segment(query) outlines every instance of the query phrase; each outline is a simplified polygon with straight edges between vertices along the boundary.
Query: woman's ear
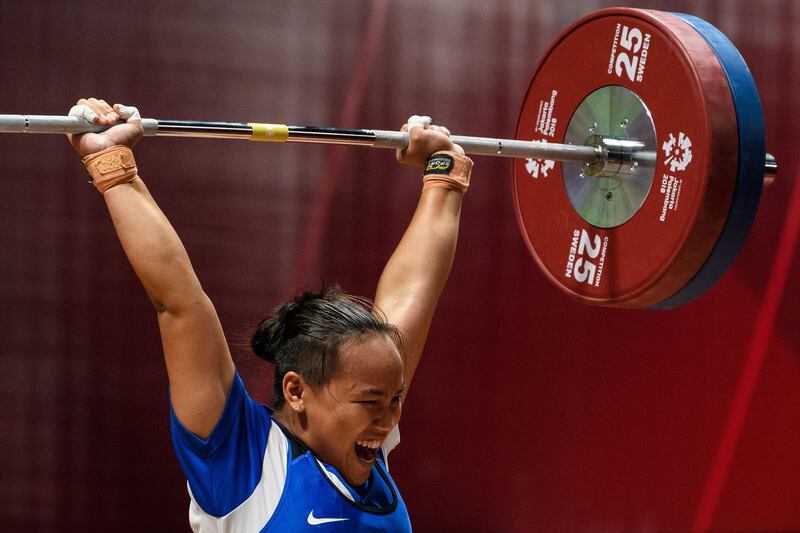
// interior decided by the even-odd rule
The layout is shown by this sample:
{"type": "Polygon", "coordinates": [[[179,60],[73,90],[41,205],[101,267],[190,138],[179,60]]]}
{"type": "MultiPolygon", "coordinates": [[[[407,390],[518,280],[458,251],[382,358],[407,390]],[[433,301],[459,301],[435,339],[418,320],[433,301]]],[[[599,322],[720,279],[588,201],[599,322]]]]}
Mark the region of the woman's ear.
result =
{"type": "Polygon", "coordinates": [[[289,371],[284,375],[282,383],[282,388],[285,401],[290,407],[294,411],[299,414],[304,412],[305,408],[304,395],[307,385],[302,377],[297,373],[293,371],[289,371]]]}

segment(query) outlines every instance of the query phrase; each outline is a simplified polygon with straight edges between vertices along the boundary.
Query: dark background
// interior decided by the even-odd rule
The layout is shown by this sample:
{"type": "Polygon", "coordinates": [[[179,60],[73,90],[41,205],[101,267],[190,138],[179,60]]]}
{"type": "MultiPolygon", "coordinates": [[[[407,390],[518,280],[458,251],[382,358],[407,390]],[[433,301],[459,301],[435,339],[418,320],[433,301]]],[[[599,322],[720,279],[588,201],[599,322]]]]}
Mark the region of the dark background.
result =
{"type": "MultiPolygon", "coordinates": [[[[417,531],[684,531],[695,527],[729,531],[800,530],[800,358],[800,266],[795,258],[800,189],[795,185],[800,75],[800,3],[788,0],[653,1],[639,6],[697,14],[724,30],[747,58],[764,102],[769,148],[782,164],[779,180],[765,192],[752,232],[734,266],[705,297],[681,309],[664,312],[612,310],[575,304],[547,282],[525,249],[514,219],[509,159],[479,158],[465,203],[459,249],[402,422],[403,445],[394,453],[392,467],[417,531]]],[[[530,76],[549,43],[574,19],[617,2],[593,1],[212,1],[65,2],[29,0],[0,2],[0,113],[64,114],[81,95],[138,105],[145,117],[265,122],[395,129],[412,113],[424,113],[461,134],[511,137],[530,76]]],[[[4,135],[0,154],[0,531],[186,531],[188,496],[168,435],[166,383],[154,313],[120,250],[103,204],[65,140],[56,136],[4,135]]],[[[135,150],[141,174],[178,231],[222,319],[239,368],[256,398],[268,401],[273,369],[248,354],[247,341],[252,325],[301,287],[336,281],[352,292],[369,296],[415,205],[420,186],[417,171],[396,164],[390,151],[201,140],[145,139],[135,150]]]]}

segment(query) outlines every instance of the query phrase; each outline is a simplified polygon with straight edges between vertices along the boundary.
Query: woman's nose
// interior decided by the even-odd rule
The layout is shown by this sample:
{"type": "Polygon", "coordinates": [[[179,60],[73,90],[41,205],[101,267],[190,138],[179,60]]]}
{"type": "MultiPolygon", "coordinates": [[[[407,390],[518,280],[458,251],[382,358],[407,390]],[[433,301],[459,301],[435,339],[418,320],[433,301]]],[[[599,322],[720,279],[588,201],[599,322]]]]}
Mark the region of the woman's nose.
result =
{"type": "Polygon", "coordinates": [[[398,423],[400,416],[401,408],[398,404],[397,406],[389,406],[382,410],[381,416],[380,416],[373,421],[374,425],[384,431],[389,431],[398,423]]]}

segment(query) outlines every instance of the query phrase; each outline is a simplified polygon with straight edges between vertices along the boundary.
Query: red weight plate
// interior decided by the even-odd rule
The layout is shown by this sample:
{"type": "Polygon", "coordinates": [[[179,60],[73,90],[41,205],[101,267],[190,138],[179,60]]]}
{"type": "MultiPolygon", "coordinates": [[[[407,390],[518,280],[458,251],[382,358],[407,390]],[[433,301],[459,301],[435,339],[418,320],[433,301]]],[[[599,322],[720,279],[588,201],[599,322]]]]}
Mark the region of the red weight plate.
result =
{"type": "Polygon", "coordinates": [[[656,171],[650,191],[638,212],[624,224],[605,230],[584,221],[572,206],[564,188],[560,163],[516,159],[514,166],[514,195],[518,221],[527,246],[544,272],[560,289],[584,302],[607,306],[641,308],[651,306],[675,294],[700,270],[720,236],[732,201],[737,170],[738,140],[736,116],[728,80],[716,56],[701,35],[678,18],[665,13],[625,8],[611,8],[591,14],[567,29],[549,49],[533,77],[521,111],[516,135],[518,139],[562,142],[574,111],[589,93],[607,85],[620,85],[636,93],[651,112],[658,145],[656,171]]]}

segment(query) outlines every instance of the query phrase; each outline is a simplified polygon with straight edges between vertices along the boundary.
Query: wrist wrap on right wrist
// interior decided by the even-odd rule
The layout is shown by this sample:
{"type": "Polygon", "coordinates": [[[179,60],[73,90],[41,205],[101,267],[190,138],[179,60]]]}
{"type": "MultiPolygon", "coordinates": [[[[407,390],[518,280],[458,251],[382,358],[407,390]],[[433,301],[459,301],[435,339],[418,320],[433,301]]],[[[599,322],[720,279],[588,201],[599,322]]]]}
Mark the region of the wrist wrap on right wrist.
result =
{"type": "Polygon", "coordinates": [[[137,177],[138,172],[132,151],[127,146],[116,145],[85,157],[83,161],[92,179],[92,183],[99,192],[103,193],[114,186],[132,181],[137,177]]]}
{"type": "Polygon", "coordinates": [[[431,188],[446,188],[466,192],[469,185],[471,171],[473,164],[472,160],[468,157],[452,151],[441,151],[430,155],[426,161],[423,174],[423,190],[431,188]]]}

